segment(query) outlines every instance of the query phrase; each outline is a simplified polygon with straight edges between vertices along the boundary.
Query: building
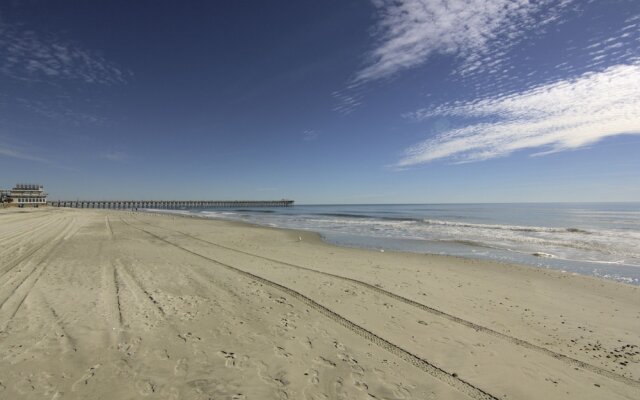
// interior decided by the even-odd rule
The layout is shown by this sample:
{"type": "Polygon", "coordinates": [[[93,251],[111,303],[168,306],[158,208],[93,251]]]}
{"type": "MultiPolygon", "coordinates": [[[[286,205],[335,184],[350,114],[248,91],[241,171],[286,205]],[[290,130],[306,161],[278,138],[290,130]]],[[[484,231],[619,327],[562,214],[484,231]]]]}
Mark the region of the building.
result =
{"type": "Polygon", "coordinates": [[[12,206],[23,207],[36,207],[47,204],[47,196],[42,185],[34,184],[17,184],[14,188],[9,191],[8,200],[8,204],[12,206]]]}
{"type": "Polygon", "coordinates": [[[4,206],[8,203],[9,199],[10,192],[11,191],[7,190],[0,189],[0,206],[4,206]]]}

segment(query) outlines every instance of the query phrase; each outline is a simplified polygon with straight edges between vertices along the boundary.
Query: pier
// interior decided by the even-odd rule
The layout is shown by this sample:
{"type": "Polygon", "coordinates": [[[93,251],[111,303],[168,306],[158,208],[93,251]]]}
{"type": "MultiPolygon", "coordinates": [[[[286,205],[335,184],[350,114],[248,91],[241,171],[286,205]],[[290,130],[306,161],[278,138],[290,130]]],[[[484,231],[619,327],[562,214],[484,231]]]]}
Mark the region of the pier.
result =
{"type": "Polygon", "coordinates": [[[106,201],[87,201],[83,200],[63,201],[64,200],[49,201],[48,205],[54,207],[79,208],[102,209],[167,209],[200,208],[236,208],[259,207],[288,207],[293,206],[294,200],[280,200],[248,201],[187,200],[174,200],[170,201],[156,200],[138,200],[106,201]]]}

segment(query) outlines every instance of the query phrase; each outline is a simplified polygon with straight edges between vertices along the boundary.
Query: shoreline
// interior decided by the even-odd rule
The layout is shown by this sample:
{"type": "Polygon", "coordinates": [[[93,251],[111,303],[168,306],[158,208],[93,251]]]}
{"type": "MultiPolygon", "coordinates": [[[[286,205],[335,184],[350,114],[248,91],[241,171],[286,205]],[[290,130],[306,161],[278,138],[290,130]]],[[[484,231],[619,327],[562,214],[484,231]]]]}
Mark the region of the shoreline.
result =
{"type": "MultiPolygon", "coordinates": [[[[563,276],[567,275],[593,279],[600,281],[611,282],[633,287],[640,287],[640,282],[636,283],[629,283],[630,278],[616,278],[569,271],[542,265],[538,266],[531,264],[513,262],[506,260],[448,254],[443,254],[413,251],[405,251],[393,249],[382,249],[389,253],[422,255],[430,257],[441,257],[469,261],[481,261],[486,263],[503,265],[507,268],[521,268],[539,270],[554,272],[563,276]]],[[[349,249],[355,249],[366,250],[375,252],[382,250],[379,248],[344,244],[330,241],[323,236],[323,234],[315,231],[265,225],[243,221],[220,218],[215,218],[177,212],[158,210],[138,210],[132,212],[137,213],[156,214],[166,216],[179,216],[179,217],[221,222],[256,228],[280,230],[293,232],[297,234],[303,233],[316,235],[319,242],[328,246],[332,246],[349,249]]],[[[572,262],[581,262],[593,264],[602,264],[602,262],[596,261],[587,261],[565,260],[572,262]]],[[[130,212],[127,210],[121,210],[125,212],[130,212]]],[[[529,255],[536,256],[534,253],[529,255]]]]}
{"type": "Polygon", "coordinates": [[[286,398],[415,398],[476,399],[518,398],[633,399],[640,388],[640,312],[637,308],[639,287],[606,280],[523,266],[447,256],[347,248],[326,243],[315,233],[197,217],[144,212],[43,209],[32,212],[1,212],[0,239],[5,245],[0,251],[0,356],[6,362],[0,369],[0,397],[34,399],[44,396],[66,399],[134,397],[196,399],[204,397],[281,399],[286,398]]]}

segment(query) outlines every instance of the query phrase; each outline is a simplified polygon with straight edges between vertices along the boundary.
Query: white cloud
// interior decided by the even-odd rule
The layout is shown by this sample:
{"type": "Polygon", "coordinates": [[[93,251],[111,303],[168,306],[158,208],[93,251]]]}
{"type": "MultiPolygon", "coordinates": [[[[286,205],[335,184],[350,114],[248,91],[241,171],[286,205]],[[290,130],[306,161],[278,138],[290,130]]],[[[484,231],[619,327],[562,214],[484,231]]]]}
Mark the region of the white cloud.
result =
{"type": "Polygon", "coordinates": [[[53,99],[54,101],[47,99],[45,93],[40,93],[40,97],[48,100],[47,102],[39,100],[20,97],[14,97],[13,102],[22,108],[29,111],[34,115],[38,115],[48,119],[60,122],[65,122],[73,124],[77,126],[87,124],[99,124],[104,123],[105,119],[99,116],[82,112],[75,109],[67,105],[68,99],[61,96],[58,96],[53,99]]]}
{"type": "Polygon", "coordinates": [[[358,107],[362,104],[362,96],[360,93],[352,91],[353,87],[351,87],[344,91],[335,91],[331,94],[337,101],[338,99],[338,103],[333,109],[333,110],[343,115],[347,115],[354,111],[358,107]]]}
{"type": "Polygon", "coordinates": [[[378,11],[379,17],[376,33],[379,38],[376,48],[370,53],[368,64],[356,74],[355,82],[362,82],[375,80],[391,76],[400,71],[420,65],[434,54],[447,54],[457,56],[463,59],[462,73],[470,73],[482,69],[499,69],[499,65],[506,59],[506,49],[514,45],[528,32],[559,20],[562,12],[574,0],[542,0],[538,1],[520,0],[372,0],[378,11]]]}
{"type": "Polygon", "coordinates": [[[0,143],[0,157],[7,157],[29,161],[33,161],[37,162],[48,163],[49,161],[43,158],[30,154],[26,153],[23,151],[15,148],[6,144],[0,143]]]}
{"type": "Polygon", "coordinates": [[[119,151],[106,151],[100,154],[100,158],[110,161],[115,162],[121,162],[125,161],[129,158],[127,154],[125,152],[119,151]]]}
{"type": "Polygon", "coordinates": [[[319,136],[319,132],[315,130],[311,129],[310,129],[303,131],[303,140],[306,141],[313,141],[317,140],[319,136]]]}
{"type": "Polygon", "coordinates": [[[606,137],[624,134],[640,134],[640,62],[613,66],[600,72],[584,74],[576,78],[543,85],[521,92],[476,100],[470,102],[449,104],[430,109],[423,109],[411,114],[412,118],[422,120],[434,117],[457,117],[477,119],[475,123],[460,128],[447,130],[408,149],[396,167],[406,167],[445,158],[461,162],[482,160],[505,155],[520,149],[542,148],[540,154],[578,148],[595,142],[606,137]]]}
{"type": "Polygon", "coordinates": [[[15,79],[30,81],[49,81],[56,78],[79,81],[90,84],[104,84],[108,85],[124,83],[131,73],[122,70],[96,52],[85,49],[77,44],[49,35],[39,35],[32,31],[19,29],[18,27],[0,22],[0,72],[15,79]]]}

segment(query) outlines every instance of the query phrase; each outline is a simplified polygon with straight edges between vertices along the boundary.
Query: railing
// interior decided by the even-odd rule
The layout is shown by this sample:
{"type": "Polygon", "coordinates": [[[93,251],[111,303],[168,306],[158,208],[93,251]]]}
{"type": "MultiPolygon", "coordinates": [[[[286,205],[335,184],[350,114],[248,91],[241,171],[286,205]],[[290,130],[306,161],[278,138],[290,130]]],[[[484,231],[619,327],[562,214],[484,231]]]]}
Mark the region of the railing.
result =
{"type": "Polygon", "coordinates": [[[163,209],[204,208],[224,208],[269,207],[288,207],[293,206],[294,200],[281,200],[249,201],[239,201],[195,200],[191,201],[179,200],[172,200],[168,201],[158,200],[140,200],[130,201],[126,200],[120,201],[89,201],[81,200],[67,201],[57,200],[48,202],[49,205],[55,207],[80,208],[109,209],[136,209],[140,208],[163,209]]]}

